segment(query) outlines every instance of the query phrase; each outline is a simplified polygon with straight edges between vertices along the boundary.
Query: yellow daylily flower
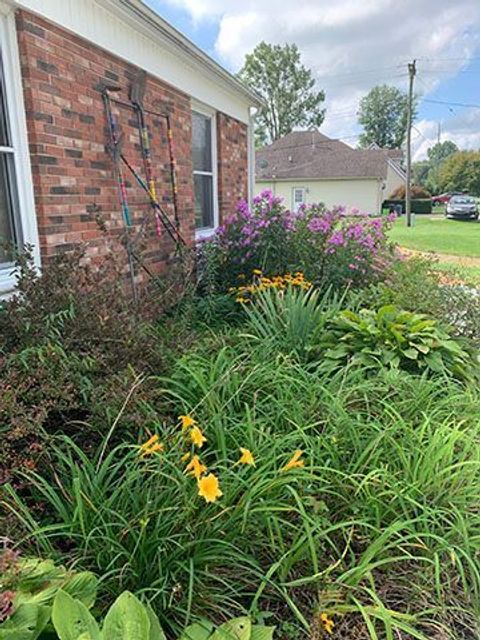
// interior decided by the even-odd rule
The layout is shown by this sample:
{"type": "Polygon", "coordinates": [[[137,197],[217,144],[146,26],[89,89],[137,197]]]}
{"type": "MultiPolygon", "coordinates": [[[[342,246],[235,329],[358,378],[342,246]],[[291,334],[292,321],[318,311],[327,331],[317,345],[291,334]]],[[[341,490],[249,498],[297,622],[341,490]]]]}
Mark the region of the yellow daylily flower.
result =
{"type": "Polygon", "coordinates": [[[333,628],[335,626],[333,620],[325,613],[321,613],[320,618],[322,624],[324,629],[328,634],[332,634],[333,628]]]}
{"type": "Polygon", "coordinates": [[[198,481],[201,476],[205,474],[208,470],[206,465],[202,464],[198,456],[195,455],[185,469],[185,473],[193,475],[198,481]]]}
{"type": "Polygon", "coordinates": [[[303,450],[296,450],[289,462],[280,470],[284,472],[295,468],[305,467],[304,466],[304,460],[300,459],[303,454],[303,450]]]}
{"type": "Polygon", "coordinates": [[[242,447],[240,447],[240,451],[242,455],[238,461],[238,464],[252,465],[255,466],[255,461],[253,456],[250,450],[242,447]]]}
{"type": "Polygon", "coordinates": [[[198,495],[204,498],[207,503],[214,503],[217,499],[223,495],[222,491],[220,490],[218,478],[212,473],[208,475],[201,478],[197,480],[198,490],[198,495]]]}
{"type": "Polygon", "coordinates": [[[207,443],[207,440],[198,426],[193,426],[193,427],[190,432],[190,437],[193,444],[198,447],[201,448],[206,441],[207,443]]]}
{"type": "Polygon", "coordinates": [[[141,456],[149,455],[156,452],[162,452],[164,449],[164,445],[159,442],[159,436],[156,434],[143,444],[142,444],[140,448],[141,456]]]}
{"type": "Polygon", "coordinates": [[[262,271],[259,269],[253,269],[252,273],[255,275],[260,276],[262,275],[262,271]]]}
{"type": "Polygon", "coordinates": [[[194,426],[196,423],[194,419],[189,415],[182,415],[178,418],[182,423],[182,430],[185,430],[189,428],[194,426]]]}
{"type": "Polygon", "coordinates": [[[188,452],[181,457],[181,462],[187,462],[190,458],[192,453],[188,452]]]}

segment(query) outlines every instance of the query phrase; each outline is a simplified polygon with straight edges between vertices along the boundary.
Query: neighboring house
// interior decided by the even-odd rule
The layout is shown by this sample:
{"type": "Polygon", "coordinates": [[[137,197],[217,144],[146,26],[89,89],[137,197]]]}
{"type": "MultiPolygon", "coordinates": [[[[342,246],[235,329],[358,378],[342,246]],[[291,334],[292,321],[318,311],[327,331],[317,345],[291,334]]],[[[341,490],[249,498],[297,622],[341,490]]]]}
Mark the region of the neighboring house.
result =
{"type": "Polygon", "coordinates": [[[326,206],[343,205],[349,208],[357,208],[363,211],[377,213],[381,211],[381,204],[395,188],[405,183],[405,175],[401,167],[402,152],[398,150],[368,149],[354,149],[339,140],[331,139],[315,130],[293,132],[256,152],[256,190],[270,188],[277,195],[283,197],[287,206],[296,211],[301,204],[323,202],[326,206]]]}
{"type": "MultiPolygon", "coordinates": [[[[87,259],[95,261],[112,247],[97,224],[100,219],[110,238],[120,238],[123,224],[112,157],[106,150],[107,128],[101,87],[114,84],[121,90],[115,95],[127,104],[129,100],[129,89],[141,70],[147,71],[145,106],[151,112],[171,115],[181,233],[190,245],[198,235],[210,233],[224,213],[232,211],[238,199],[250,195],[253,188],[253,150],[250,111],[260,103],[253,93],[139,0],[0,0],[0,237],[19,245],[32,244],[37,264],[88,240],[87,259]]],[[[127,193],[136,228],[142,222],[148,233],[145,255],[151,269],[160,272],[175,249],[166,232],[157,238],[147,196],[129,175],[127,193]]],[[[173,221],[172,189],[165,118],[148,113],[147,117],[158,197],[173,221]]],[[[136,117],[128,104],[113,106],[124,141],[124,154],[137,170],[143,170],[136,117]]],[[[11,256],[0,248],[0,295],[13,287],[11,256]]]]}

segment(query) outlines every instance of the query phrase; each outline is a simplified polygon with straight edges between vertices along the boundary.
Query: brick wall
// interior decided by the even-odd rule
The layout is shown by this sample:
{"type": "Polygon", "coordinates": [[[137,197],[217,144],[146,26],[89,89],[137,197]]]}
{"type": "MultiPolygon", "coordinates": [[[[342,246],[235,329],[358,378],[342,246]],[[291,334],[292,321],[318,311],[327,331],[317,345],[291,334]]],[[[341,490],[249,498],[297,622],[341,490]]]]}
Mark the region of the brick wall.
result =
{"type": "Polygon", "coordinates": [[[248,129],[246,125],[222,113],[217,113],[218,168],[219,208],[222,216],[233,212],[239,199],[248,197],[248,129]]]}
{"type": "MultiPolygon", "coordinates": [[[[68,250],[79,243],[88,242],[87,256],[94,261],[120,239],[124,228],[112,160],[106,149],[107,129],[100,87],[102,83],[121,87],[119,98],[128,102],[128,90],[139,69],[28,12],[19,11],[16,16],[41,251],[43,259],[68,250]],[[108,243],[96,220],[102,220],[110,239],[108,243]]],[[[191,151],[191,106],[189,96],[154,78],[148,76],[144,102],[146,109],[171,115],[177,171],[179,213],[182,234],[190,244],[194,239],[194,208],[191,151]]],[[[217,117],[220,213],[230,212],[238,198],[247,196],[247,133],[245,125],[220,113],[217,117]]],[[[128,173],[127,193],[133,220],[145,230],[144,259],[160,272],[176,249],[165,231],[159,239],[155,233],[155,222],[144,193],[128,173]]],[[[146,115],[151,137],[152,157],[157,186],[157,196],[173,221],[173,205],[165,122],[161,117],[146,115]]],[[[125,154],[133,166],[144,175],[134,112],[123,106],[114,107],[123,134],[125,154]]]]}

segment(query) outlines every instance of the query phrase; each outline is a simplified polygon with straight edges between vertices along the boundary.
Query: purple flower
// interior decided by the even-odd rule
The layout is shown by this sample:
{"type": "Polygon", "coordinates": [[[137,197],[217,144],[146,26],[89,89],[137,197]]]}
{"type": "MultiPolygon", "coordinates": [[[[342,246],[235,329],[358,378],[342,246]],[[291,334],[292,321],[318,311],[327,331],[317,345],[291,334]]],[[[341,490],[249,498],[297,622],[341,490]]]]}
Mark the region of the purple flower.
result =
{"type": "Polygon", "coordinates": [[[331,229],[331,221],[326,217],[321,218],[315,217],[310,220],[307,225],[308,230],[314,233],[328,233],[331,229]]]}
{"type": "Polygon", "coordinates": [[[343,233],[340,231],[335,231],[329,239],[327,243],[338,246],[343,246],[345,243],[345,239],[343,233]]]}

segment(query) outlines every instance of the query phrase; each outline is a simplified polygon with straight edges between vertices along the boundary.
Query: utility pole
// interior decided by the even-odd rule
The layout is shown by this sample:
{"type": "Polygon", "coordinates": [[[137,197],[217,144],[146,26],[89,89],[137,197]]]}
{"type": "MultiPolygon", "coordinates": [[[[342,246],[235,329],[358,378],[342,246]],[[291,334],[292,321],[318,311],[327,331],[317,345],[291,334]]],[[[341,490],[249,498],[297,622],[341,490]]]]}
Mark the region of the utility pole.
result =
{"type": "Polygon", "coordinates": [[[412,63],[408,63],[409,83],[409,87],[407,109],[407,151],[406,174],[405,208],[407,225],[408,227],[412,227],[411,204],[411,138],[412,120],[413,98],[413,85],[416,72],[416,59],[412,63]]]}
{"type": "Polygon", "coordinates": [[[441,123],[439,120],[438,125],[437,142],[439,144],[440,144],[441,138],[441,123]]]}

